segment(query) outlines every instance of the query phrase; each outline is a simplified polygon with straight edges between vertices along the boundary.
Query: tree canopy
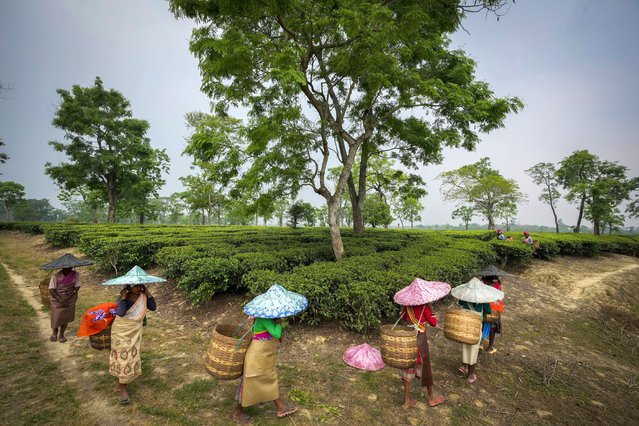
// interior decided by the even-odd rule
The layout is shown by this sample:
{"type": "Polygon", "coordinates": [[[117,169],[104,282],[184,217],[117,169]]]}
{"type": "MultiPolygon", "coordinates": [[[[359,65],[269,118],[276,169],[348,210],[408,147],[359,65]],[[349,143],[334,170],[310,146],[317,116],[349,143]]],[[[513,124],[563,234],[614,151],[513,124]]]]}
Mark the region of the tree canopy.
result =
{"type": "Polygon", "coordinates": [[[474,147],[478,140],[477,132],[489,131],[502,125],[506,115],[522,107],[519,99],[496,99],[487,84],[474,79],[475,63],[459,50],[450,50],[447,35],[458,28],[465,13],[485,8],[498,9],[505,1],[419,0],[396,2],[373,2],[321,0],[253,1],[232,2],[224,1],[170,0],[170,9],[176,16],[195,19],[201,26],[192,31],[191,50],[199,60],[203,91],[215,100],[217,114],[227,114],[231,106],[241,105],[248,108],[247,138],[250,157],[246,180],[266,191],[281,193],[283,187],[290,187],[292,195],[300,185],[308,185],[326,200],[335,256],[339,259],[344,254],[337,216],[342,195],[347,186],[351,195],[356,232],[363,230],[362,213],[366,190],[366,169],[370,153],[387,145],[398,150],[402,163],[415,165],[439,159],[442,146],[474,147]],[[329,189],[325,178],[330,161],[338,161],[344,166],[335,188],[329,189]],[[359,190],[357,194],[351,174],[354,162],[361,151],[359,190]]]}
{"type": "Polygon", "coordinates": [[[74,85],[71,91],[60,89],[56,90],[62,100],[54,118],[52,125],[64,131],[66,143],[57,141],[48,142],[56,151],[65,153],[69,161],[58,165],[46,164],[45,171],[60,188],[71,191],[81,188],[97,194],[108,204],[108,222],[115,223],[117,204],[124,199],[140,201],[155,193],[164,183],[160,173],[168,171],[168,158],[165,151],[152,148],[149,139],[146,135],[149,125],[147,121],[133,118],[129,101],[119,92],[113,89],[106,90],[101,79],[96,77],[93,87],[84,87],[74,85]]]}
{"type": "Polygon", "coordinates": [[[557,172],[555,166],[551,163],[541,162],[526,170],[526,172],[533,180],[534,184],[541,186],[542,190],[539,200],[549,205],[552,211],[555,223],[556,231],[558,233],[560,232],[558,218],[556,208],[561,195],[558,189],[559,183],[557,177],[557,172]]]}

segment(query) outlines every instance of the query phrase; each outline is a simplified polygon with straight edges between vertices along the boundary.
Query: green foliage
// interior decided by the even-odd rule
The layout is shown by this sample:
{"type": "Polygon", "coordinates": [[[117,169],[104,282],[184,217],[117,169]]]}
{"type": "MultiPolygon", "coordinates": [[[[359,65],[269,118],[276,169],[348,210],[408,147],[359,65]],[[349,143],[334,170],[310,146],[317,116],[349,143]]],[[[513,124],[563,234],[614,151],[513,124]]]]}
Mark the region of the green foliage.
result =
{"type": "Polygon", "coordinates": [[[386,227],[393,221],[393,217],[391,216],[390,207],[379,195],[372,195],[365,198],[364,209],[364,221],[369,224],[374,228],[378,226],[382,226],[386,227]]]}
{"type": "Polygon", "coordinates": [[[13,209],[18,205],[24,201],[24,186],[18,183],[10,181],[6,181],[4,182],[0,182],[0,201],[5,212],[5,220],[10,222],[13,218],[13,209]]]}

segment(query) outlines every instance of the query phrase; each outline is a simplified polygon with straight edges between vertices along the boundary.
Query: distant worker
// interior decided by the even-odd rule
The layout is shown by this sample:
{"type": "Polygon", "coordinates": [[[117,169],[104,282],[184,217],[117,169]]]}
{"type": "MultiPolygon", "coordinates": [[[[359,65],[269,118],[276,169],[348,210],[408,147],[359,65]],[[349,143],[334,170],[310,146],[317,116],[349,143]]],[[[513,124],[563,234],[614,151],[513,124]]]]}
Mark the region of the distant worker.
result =
{"type": "Polygon", "coordinates": [[[501,228],[497,230],[497,239],[500,240],[508,241],[512,241],[512,237],[506,237],[501,228]]]}
{"type": "Polygon", "coordinates": [[[523,233],[524,237],[522,241],[524,241],[522,242],[529,245],[533,245],[534,243],[533,239],[530,235],[528,231],[524,231],[523,233]]]}

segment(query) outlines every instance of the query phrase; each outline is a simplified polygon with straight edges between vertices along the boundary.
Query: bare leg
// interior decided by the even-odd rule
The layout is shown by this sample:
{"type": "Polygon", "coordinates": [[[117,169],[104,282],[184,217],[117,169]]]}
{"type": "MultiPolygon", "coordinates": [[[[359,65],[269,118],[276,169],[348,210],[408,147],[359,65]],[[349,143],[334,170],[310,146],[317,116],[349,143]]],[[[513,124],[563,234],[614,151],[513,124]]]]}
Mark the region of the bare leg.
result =
{"type": "Polygon", "coordinates": [[[65,325],[60,326],[60,329],[59,342],[62,343],[66,342],[67,340],[64,336],[67,326],[67,324],[63,324],[65,325]]]}
{"type": "Polygon", "coordinates": [[[475,374],[474,373],[476,365],[477,364],[472,364],[474,365],[469,365],[468,369],[467,380],[471,384],[475,382],[477,378],[475,374]]]}
{"type": "Polygon", "coordinates": [[[404,389],[405,397],[404,402],[402,406],[404,408],[409,408],[415,406],[417,401],[413,399],[411,399],[410,395],[411,381],[405,380],[403,380],[404,384],[404,389]]]}
{"type": "Polygon", "coordinates": [[[58,339],[58,329],[56,328],[54,329],[52,329],[52,335],[50,337],[50,341],[54,342],[55,341],[58,339]]]}
{"type": "Polygon", "coordinates": [[[277,410],[277,416],[281,418],[289,415],[292,414],[298,410],[298,407],[293,405],[288,405],[284,403],[281,399],[276,399],[278,400],[274,400],[277,410]]]}
{"type": "Polygon", "coordinates": [[[496,334],[496,328],[491,328],[489,336],[489,342],[488,351],[492,351],[494,348],[494,342],[496,334]]]}

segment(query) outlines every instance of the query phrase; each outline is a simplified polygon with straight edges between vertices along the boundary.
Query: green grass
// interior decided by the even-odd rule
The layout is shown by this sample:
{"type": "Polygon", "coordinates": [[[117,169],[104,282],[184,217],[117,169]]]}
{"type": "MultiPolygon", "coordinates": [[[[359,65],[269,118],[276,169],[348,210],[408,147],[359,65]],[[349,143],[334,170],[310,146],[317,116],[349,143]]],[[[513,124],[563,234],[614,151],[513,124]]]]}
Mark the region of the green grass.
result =
{"type": "Polygon", "coordinates": [[[0,424],[22,425],[31,424],[87,424],[92,422],[79,412],[79,395],[73,387],[65,385],[57,363],[47,359],[45,346],[49,342],[44,342],[38,334],[35,322],[35,312],[20,296],[11,284],[4,268],[0,267],[0,329],[2,333],[0,340],[0,351],[2,358],[0,365],[0,424]]]}

